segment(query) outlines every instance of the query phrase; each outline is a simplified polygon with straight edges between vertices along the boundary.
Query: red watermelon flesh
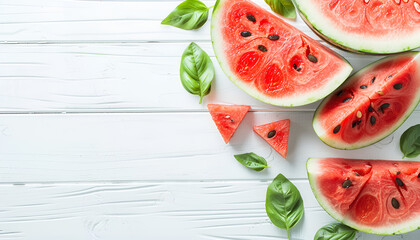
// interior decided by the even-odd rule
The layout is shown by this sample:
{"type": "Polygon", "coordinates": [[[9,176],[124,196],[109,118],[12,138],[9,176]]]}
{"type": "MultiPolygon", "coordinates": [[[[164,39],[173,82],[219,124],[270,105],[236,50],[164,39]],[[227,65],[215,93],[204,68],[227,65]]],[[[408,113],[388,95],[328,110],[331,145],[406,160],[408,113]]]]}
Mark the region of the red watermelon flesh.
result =
{"type": "Polygon", "coordinates": [[[353,149],[363,147],[378,141],[390,134],[401,125],[416,107],[420,99],[420,52],[409,52],[402,54],[396,55],[382,59],[377,62],[370,65],[358,72],[347,80],[343,85],[321,103],[314,115],[313,126],[315,131],[324,142],[333,147],[343,149],[353,149]]]}
{"type": "Polygon", "coordinates": [[[276,105],[293,106],[308,104],[324,97],[336,88],[345,80],[352,70],[351,66],[340,56],[271,13],[248,0],[218,0],[214,9],[212,19],[212,41],[216,56],[223,70],[233,82],[250,95],[262,101],[276,105]]]}
{"type": "Polygon", "coordinates": [[[210,114],[211,114],[212,118],[215,123],[225,142],[228,143],[243,119],[251,107],[247,105],[230,105],[210,104],[207,105],[210,114]]]}
{"type": "Polygon", "coordinates": [[[308,176],[313,191],[320,205],[333,217],[349,226],[364,232],[379,234],[395,234],[407,232],[417,229],[420,225],[420,162],[406,161],[363,160],[332,158],[310,158],[307,163],[308,176]]]}
{"type": "Polygon", "coordinates": [[[295,0],[296,5],[302,14],[303,19],[308,23],[310,27],[331,43],[352,51],[359,51],[373,53],[391,53],[405,51],[420,47],[420,0],[312,0],[295,0]]]}
{"type": "Polygon", "coordinates": [[[260,136],[276,150],[279,154],[285,158],[287,157],[287,150],[289,137],[290,125],[290,119],[282,120],[262,125],[258,126],[254,126],[254,131],[260,136]]]}

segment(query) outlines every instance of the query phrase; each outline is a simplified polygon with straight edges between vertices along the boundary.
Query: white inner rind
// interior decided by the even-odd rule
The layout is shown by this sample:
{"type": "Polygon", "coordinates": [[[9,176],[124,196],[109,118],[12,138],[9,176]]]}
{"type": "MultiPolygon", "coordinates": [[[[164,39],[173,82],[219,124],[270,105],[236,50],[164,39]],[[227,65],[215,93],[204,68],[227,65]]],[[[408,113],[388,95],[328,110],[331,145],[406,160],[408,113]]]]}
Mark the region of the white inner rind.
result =
{"type": "Polygon", "coordinates": [[[420,228],[420,216],[399,224],[382,226],[378,227],[371,227],[360,224],[347,218],[341,214],[334,210],[333,206],[330,205],[328,199],[318,190],[323,187],[318,184],[317,179],[324,172],[320,168],[319,162],[324,161],[328,161],[328,159],[320,158],[309,158],[307,162],[307,167],[308,177],[310,184],[312,190],[318,202],[325,211],[336,220],[341,222],[351,227],[360,231],[372,234],[387,235],[400,234],[410,232],[420,228]]]}
{"type": "Polygon", "coordinates": [[[325,16],[318,6],[320,5],[313,0],[294,0],[299,10],[305,17],[308,22],[321,34],[340,45],[359,51],[374,53],[393,53],[411,50],[420,47],[420,27],[406,34],[396,34],[393,32],[383,36],[370,36],[359,31],[357,32],[352,32],[344,31],[338,28],[336,23],[329,18],[325,16]]]}
{"type": "Polygon", "coordinates": [[[257,90],[255,86],[250,86],[239,78],[229,66],[224,47],[225,46],[223,38],[220,33],[222,32],[221,27],[225,25],[219,21],[223,20],[220,18],[224,3],[228,0],[220,0],[213,13],[211,27],[211,35],[214,52],[222,69],[232,82],[247,93],[261,101],[274,105],[291,107],[305,105],[319,100],[325,97],[343,83],[350,74],[353,68],[346,60],[340,57],[343,61],[341,68],[334,76],[329,77],[326,84],[318,89],[304,93],[298,93],[292,96],[284,97],[270,97],[257,90]]]}
{"type": "MultiPolygon", "coordinates": [[[[395,124],[387,131],[383,131],[379,134],[375,136],[372,136],[364,140],[360,140],[355,143],[349,144],[343,141],[339,141],[335,138],[330,138],[331,133],[327,133],[327,129],[323,128],[317,120],[320,116],[319,115],[322,110],[324,106],[330,99],[333,95],[330,96],[323,100],[323,101],[319,106],[314,114],[313,127],[316,133],[323,142],[332,147],[340,149],[355,149],[367,146],[376,142],[384,138],[396,130],[411,114],[418,104],[420,100],[420,88],[416,96],[413,97],[413,99],[417,99],[413,103],[395,124]]],[[[420,69],[420,52],[409,52],[385,58],[382,59],[369,65],[352,76],[351,76],[341,88],[345,88],[346,86],[351,84],[352,80],[353,79],[368,72],[377,65],[385,61],[390,61],[390,60],[409,55],[413,56],[413,60],[417,65],[417,69],[420,69]]],[[[420,81],[420,71],[417,71],[415,76],[413,77],[416,81],[420,81]]]]}

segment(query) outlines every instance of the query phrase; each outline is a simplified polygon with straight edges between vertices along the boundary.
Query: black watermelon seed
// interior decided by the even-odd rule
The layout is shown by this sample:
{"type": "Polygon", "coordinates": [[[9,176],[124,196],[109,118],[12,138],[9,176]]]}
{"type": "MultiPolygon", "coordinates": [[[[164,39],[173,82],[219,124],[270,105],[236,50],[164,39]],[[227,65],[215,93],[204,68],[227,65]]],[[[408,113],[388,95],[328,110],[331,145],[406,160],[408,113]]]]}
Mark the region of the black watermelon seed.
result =
{"type": "Polygon", "coordinates": [[[362,120],[356,120],[358,121],[353,121],[352,125],[352,129],[353,128],[357,126],[360,125],[361,121],[362,120]]]}
{"type": "Polygon", "coordinates": [[[336,96],[340,96],[343,92],[342,90],[340,91],[336,94],[336,96]]]}
{"type": "Polygon", "coordinates": [[[299,67],[295,64],[293,64],[293,68],[297,71],[301,71],[301,67],[299,67]]]}
{"type": "Polygon", "coordinates": [[[269,40],[275,41],[279,39],[279,36],[274,34],[270,35],[268,37],[269,40]]]}
{"type": "Polygon", "coordinates": [[[268,132],[267,137],[270,138],[274,137],[276,133],[276,130],[270,130],[272,131],[268,132]]]}
{"type": "Polygon", "coordinates": [[[337,125],[333,130],[333,133],[336,134],[340,131],[341,127],[341,125],[337,125]]]}
{"type": "Polygon", "coordinates": [[[392,74],[387,77],[390,78],[394,76],[392,74]]]}
{"type": "Polygon", "coordinates": [[[373,112],[373,108],[370,106],[369,105],[368,110],[369,112],[373,112]]]}
{"type": "Polygon", "coordinates": [[[376,123],[376,119],[373,115],[372,117],[371,115],[370,120],[371,125],[374,125],[376,123]]]}
{"type": "Polygon", "coordinates": [[[394,89],[399,90],[403,87],[402,83],[396,83],[398,84],[394,84],[393,87],[394,89]]]}
{"type": "Polygon", "coordinates": [[[343,103],[345,103],[351,100],[351,98],[347,98],[343,100],[343,103]]]}
{"type": "Polygon", "coordinates": [[[263,52],[267,52],[268,51],[266,47],[262,45],[260,45],[259,44],[258,49],[263,52]]]}
{"type": "Polygon", "coordinates": [[[391,202],[392,206],[396,209],[399,209],[400,205],[400,204],[397,199],[393,198],[392,198],[391,202]]]}
{"type": "Polygon", "coordinates": [[[318,62],[317,58],[313,55],[312,54],[308,54],[307,56],[308,60],[312,62],[313,63],[317,63],[318,62]]]}
{"type": "Polygon", "coordinates": [[[256,21],[255,17],[251,14],[247,14],[246,16],[248,20],[252,22],[256,22],[256,21]]]}
{"type": "Polygon", "coordinates": [[[361,85],[360,88],[362,89],[366,89],[367,87],[367,85],[361,85]]]}
{"type": "Polygon", "coordinates": [[[242,37],[250,37],[252,34],[248,31],[242,31],[241,34],[242,37]]]}
{"type": "Polygon", "coordinates": [[[348,179],[346,180],[342,183],[342,187],[345,188],[349,188],[350,187],[352,183],[351,180],[348,179]]]}
{"type": "Polygon", "coordinates": [[[420,178],[420,172],[417,177],[420,178]]]}
{"type": "Polygon", "coordinates": [[[356,177],[357,176],[359,176],[361,175],[357,172],[355,172],[356,177]]]}
{"type": "Polygon", "coordinates": [[[400,187],[404,186],[404,184],[401,179],[397,177],[396,179],[396,183],[400,186],[402,186],[400,187]]]}
{"type": "Polygon", "coordinates": [[[383,109],[385,109],[389,107],[391,105],[389,103],[385,103],[381,105],[380,108],[382,111],[383,113],[383,109]]]}
{"type": "Polygon", "coordinates": [[[376,79],[376,77],[373,77],[371,81],[372,85],[375,81],[376,79]]]}
{"type": "Polygon", "coordinates": [[[402,172],[399,171],[397,171],[396,175],[398,175],[402,172]]]}

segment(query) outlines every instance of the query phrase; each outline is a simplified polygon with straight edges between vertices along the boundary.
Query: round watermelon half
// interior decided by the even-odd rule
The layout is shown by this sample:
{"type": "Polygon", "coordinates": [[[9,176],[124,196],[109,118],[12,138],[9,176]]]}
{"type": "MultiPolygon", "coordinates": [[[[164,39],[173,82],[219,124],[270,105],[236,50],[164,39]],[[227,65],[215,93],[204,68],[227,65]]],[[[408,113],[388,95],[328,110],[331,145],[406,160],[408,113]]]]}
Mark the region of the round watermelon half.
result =
{"type": "Polygon", "coordinates": [[[299,10],[300,14],[309,27],[322,38],[334,45],[349,51],[376,54],[384,54],[395,53],[414,49],[420,46],[420,0],[354,0],[350,1],[338,0],[294,0],[295,4],[299,10]]]}
{"type": "Polygon", "coordinates": [[[211,35],[214,50],[221,67],[231,81],[251,96],[269,104],[284,106],[297,106],[312,103],[326,96],[340,85],[348,77],[352,70],[350,64],[331,50],[301,32],[266,10],[247,0],[217,0],[212,17],[211,35]]]}
{"type": "Polygon", "coordinates": [[[331,146],[340,149],[354,149],[364,147],[379,141],[393,132],[406,120],[419,103],[420,99],[420,52],[408,52],[382,59],[364,68],[349,78],[344,84],[321,103],[314,114],[313,123],[313,128],[322,141],[331,146]]]}
{"type": "Polygon", "coordinates": [[[365,160],[330,158],[310,158],[307,162],[308,177],[313,192],[317,200],[327,213],[337,220],[351,227],[364,232],[383,235],[401,234],[415,230],[420,227],[420,162],[404,161],[365,160]]]}

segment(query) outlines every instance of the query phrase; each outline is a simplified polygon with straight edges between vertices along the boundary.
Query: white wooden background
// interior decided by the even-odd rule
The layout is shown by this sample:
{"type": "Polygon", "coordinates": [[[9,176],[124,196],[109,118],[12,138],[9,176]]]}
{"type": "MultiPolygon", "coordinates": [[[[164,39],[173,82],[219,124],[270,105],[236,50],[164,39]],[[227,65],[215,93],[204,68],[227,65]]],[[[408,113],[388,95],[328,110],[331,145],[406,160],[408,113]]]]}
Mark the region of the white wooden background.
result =
{"type": "MultiPolygon", "coordinates": [[[[315,135],[311,125],[312,114],[318,103],[296,108],[282,108],[264,104],[246,95],[227,79],[216,62],[211,46],[208,23],[199,31],[184,31],[168,26],[159,25],[161,21],[181,0],[35,0],[0,0],[0,239],[61,240],[155,239],[264,240],[285,239],[285,232],[271,224],[264,209],[266,187],[279,172],[283,173],[295,183],[303,195],[305,206],[305,217],[291,232],[291,239],[311,239],[318,228],[334,221],[318,204],[312,194],[307,180],[305,162],[308,157],[336,157],[402,159],[398,147],[399,137],[406,128],[420,122],[420,107],[393,135],[378,143],[362,150],[342,151],[325,146],[315,135]],[[217,74],[211,93],[202,105],[198,105],[198,97],[187,94],[181,85],[178,76],[180,57],[184,48],[194,40],[212,57],[217,74]],[[245,118],[229,145],[225,145],[206,109],[206,103],[250,104],[253,110],[245,118]],[[288,159],[283,159],[252,131],[252,126],[290,117],[292,123],[288,159]],[[252,151],[265,157],[272,168],[258,173],[241,166],[231,155],[252,151]]],[[[357,234],[359,240],[398,239],[412,240],[420,238],[420,231],[398,236],[380,236],[357,234]]],[[[357,69],[379,58],[339,52],[357,69]]],[[[311,36],[316,37],[300,20],[291,23],[311,36]]],[[[204,1],[210,7],[215,1],[204,1]]],[[[257,0],[258,4],[265,5],[263,0],[257,0]]]]}

